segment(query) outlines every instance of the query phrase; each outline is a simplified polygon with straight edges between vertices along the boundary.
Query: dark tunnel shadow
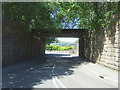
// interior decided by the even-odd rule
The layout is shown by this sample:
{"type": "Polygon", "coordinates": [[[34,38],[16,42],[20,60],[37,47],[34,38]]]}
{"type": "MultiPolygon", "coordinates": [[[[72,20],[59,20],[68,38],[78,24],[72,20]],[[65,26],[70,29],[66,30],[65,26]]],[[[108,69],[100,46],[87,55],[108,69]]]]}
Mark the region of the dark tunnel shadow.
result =
{"type": "Polygon", "coordinates": [[[79,57],[60,57],[63,56],[68,56],[68,54],[64,55],[66,54],[48,54],[46,55],[42,58],[37,58],[35,61],[35,59],[30,61],[22,62],[18,64],[14,65],[11,67],[4,67],[2,71],[2,78],[3,88],[31,88],[35,85],[40,84],[42,84],[42,81],[45,80],[49,80],[53,78],[55,76],[60,77],[70,75],[71,75],[75,72],[74,71],[70,69],[75,68],[77,68],[82,63],[89,63],[88,61],[79,57]],[[54,73],[53,75],[52,69],[55,64],[56,67],[54,71],[54,73]]]}

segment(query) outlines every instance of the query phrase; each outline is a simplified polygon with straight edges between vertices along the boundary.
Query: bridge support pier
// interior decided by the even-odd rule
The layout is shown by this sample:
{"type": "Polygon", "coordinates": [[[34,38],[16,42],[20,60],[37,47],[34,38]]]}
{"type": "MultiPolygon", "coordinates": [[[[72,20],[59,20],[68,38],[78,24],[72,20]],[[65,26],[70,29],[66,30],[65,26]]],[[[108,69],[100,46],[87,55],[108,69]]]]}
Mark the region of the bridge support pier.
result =
{"type": "Polygon", "coordinates": [[[83,58],[85,57],[84,52],[84,38],[83,37],[79,37],[79,56],[83,58]]]}
{"type": "Polygon", "coordinates": [[[39,50],[40,54],[41,55],[45,55],[45,43],[43,42],[41,42],[40,47],[40,52],[39,50]]]}

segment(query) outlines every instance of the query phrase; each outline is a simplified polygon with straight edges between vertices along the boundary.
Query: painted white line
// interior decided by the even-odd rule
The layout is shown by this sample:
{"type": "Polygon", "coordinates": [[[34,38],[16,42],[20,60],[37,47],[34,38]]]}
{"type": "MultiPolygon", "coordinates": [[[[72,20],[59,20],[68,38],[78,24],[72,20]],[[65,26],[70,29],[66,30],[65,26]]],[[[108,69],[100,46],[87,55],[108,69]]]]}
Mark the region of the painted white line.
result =
{"type": "MultiPolygon", "coordinates": [[[[57,89],[58,87],[55,80],[54,75],[53,77],[53,84],[54,84],[57,89]]],[[[52,68],[52,74],[54,72],[55,64],[52,68]]]]}
{"type": "Polygon", "coordinates": [[[53,78],[53,84],[54,84],[57,89],[58,87],[56,83],[54,76],[53,78]]]}
{"type": "Polygon", "coordinates": [[[97,76],[99,76],[99,74],[94,71],[90,69],[85,65],[83,63],[83,67],[87,70],[93,73],[97,76]]]}
{"type": "MultiPolygon", "coordinates": [[[[58,77],[53,77],[53,83],[57,89],[58,87],[56,83],[56,81],[59,83],[62,88],[66,88],[57,78],[58,77]]],[[[52,69],[52,73],[54,73],[55,64],[52,69]]],[[[66,90],[67,90],[68,89],[66,89],[66,90]]]]}
{"type": "Polygon", "coordinates": [[[52,74],[54,72],[55,64],[52,69],[52,74]]]}
{"type": "MultiPolygon", "coordinates": [[[[101,75],[91,69],[86,66],[87,65],[82,64],[82,65],[87,71],[91,72],[97,76],[100,77],[101,75]]],[[[118,83],[118,81],[107,77],[104,77],[104,80],[110,80],[110,81],[118,83]]],[[[102,80],[103,80],[103,79],[102,78],[102,80]]]]}
{"type": "Polygon", "coordinates": [[[62,87],[62,88],[66,88],[57,78],[56,76],[55,79],[62,87]]]}

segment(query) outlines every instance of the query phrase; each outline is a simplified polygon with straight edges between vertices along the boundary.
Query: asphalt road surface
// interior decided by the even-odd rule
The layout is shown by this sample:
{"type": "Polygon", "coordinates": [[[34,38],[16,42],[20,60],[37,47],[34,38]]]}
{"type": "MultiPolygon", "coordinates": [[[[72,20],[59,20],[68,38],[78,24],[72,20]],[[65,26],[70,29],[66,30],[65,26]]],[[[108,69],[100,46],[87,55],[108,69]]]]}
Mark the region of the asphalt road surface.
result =
{"type": "Polygon", "coordinates": [[[103,80],[89,73],[82,67],[82,63],[89,63],[88,61],[84,61],[84,60],[78,57],[71,57],[70,54],[49,54],[42,58],[38,58],[34,60],[23,62],[21,62],[21,63],[9,66],[3,68],[2,75],[3,83],[2,83],[3,88],[117,88],[117,86],[110,82],[106,81],[103,80]]]}

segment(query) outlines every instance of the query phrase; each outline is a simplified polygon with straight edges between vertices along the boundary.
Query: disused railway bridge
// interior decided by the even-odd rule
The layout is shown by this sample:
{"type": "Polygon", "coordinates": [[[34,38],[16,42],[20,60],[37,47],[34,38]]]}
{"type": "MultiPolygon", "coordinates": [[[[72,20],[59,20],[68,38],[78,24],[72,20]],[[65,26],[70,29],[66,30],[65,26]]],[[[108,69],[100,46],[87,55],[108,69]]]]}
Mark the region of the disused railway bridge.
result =
{"type": "Polygon", "coordinates": [[[44,37],[74,37],[79,38],[79,55],[80,57],[84,57],[84,42],[83,38],[84,40],[84,35],[87,35],[87,29],[64,29],[60,30],[60,33],[55,34],[57,33],[46,32],[42,32],[42,35],[39,31],[41,30],[33,29],[32,30],[33,35],[40,38],[42,37],[46,38],[44,37]]]}
{"type": "Polygon", "coordinates": [[[119,36],[120,32],[119,27],[119,23],[117,23],[113,26],[112,30],[105,31],[102,29],[99,30],[99,29],[94,32],[88,33],[88,30],[84,29],[64,29],[60,31],[62,32],[58,34],[49,32],[43,32],[48,30],[41,30],[43,31],[42,34],[36,29],[32,29],[32,32],[31,32],[24,27],[24,25],[19,23],[19,24],[6,18],[3,18],[2,27],[2,64],[4,65],[9,64],[20,61],[25,60],[30,60],[31,58],[35,59],[34,58],[43,56],[45,53],[45,45],[44,41],[42,41],[41,37],[75,37],[79,38],[79,55],[80,57],[84,57],[88,59],[93,62],[97,62],[104,65],[105,66],[118,70],[118,62],[120,58],[119,56],[120,50],[119,40],[120,38],[119,36]]]}

